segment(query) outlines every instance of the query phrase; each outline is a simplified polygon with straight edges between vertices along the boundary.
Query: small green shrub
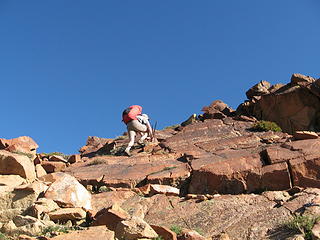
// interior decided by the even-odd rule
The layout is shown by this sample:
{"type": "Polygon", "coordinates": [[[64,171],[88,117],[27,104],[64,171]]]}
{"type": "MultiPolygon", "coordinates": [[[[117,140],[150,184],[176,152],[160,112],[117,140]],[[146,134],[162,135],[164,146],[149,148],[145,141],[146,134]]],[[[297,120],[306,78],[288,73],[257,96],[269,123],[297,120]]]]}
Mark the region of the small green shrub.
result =
{"type": "Polygon", "coordinates": [[[103,164],[106,162],[102,159],[96,158],[98,159],[95,159],[89,162],[86,166],[91,166],[96,165],[103,164]]]}
{"type": "Polygon", "coordinates": [[[311,240],[312,238],[312,232],[311,232],[313,227],[316,222],[316,221],[320,220],[320,217],[306,216],[295,216],[293,219],[285,224],[288,228],[293,230],[297,232],[298,233],[303,233],[306,240],[311,240]]]}
{"type": "Polygon", "coordinates": [[[0,234],[0,240],[8,240],[8,238],[5,234],[1,233],[0,234]]]}
{"type": "Polygon", "coordinates": [[[204,233],[202,229],[198,228],[196,228],[195,231],[201,235],[204,236],[204,233]]]}
{"type": "Polygon", "coordinates": [[[153,239],[154,240],[163,240],[163,237],[161,236],[159,236],[153,239]]]}
{"type": "Polygon", "coordinates": [[[259,122],[255,123],[251,129],[251,130],[256,131],[268,131],[281,132],[282,130],[275,122],[267,121],[257,121],[259,122]]]}
{"type": "Polygon", "coordinates": [[[182,232],[182,228],[180,226],[176,225],[172,225],[170,228],[170,230],[174,232],[178,235],[180,235],[182,232]]]}
{"type": "Polygon", "coordinates": [[[30,153],[27,153],[19,151],[14,151],[13,153],[26,156],[30,159],[33,159],[34,157],[34,155],[30,153]]]}
{"type": "Polygon", "coordinates": [[[43,229],[42,233],[43,235],[50,234],[54,232],[57,232],[68,233],[70,229],[67,227],[59,225],[55,225],[53,226],[49,226],[43,229]]]}

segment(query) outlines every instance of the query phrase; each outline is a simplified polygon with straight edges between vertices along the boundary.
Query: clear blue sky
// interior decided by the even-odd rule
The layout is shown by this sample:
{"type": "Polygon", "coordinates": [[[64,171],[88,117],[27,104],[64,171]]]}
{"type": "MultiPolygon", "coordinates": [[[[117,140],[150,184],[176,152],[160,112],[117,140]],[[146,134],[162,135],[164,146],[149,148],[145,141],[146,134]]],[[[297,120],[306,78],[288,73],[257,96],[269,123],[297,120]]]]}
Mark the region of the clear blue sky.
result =
{"type": "Polygon", "coordinates": [[[201,113],[201,108],[219,98],[235,109],[245,98],[245,91],[260,80],[266,80],[272,83],[288,83],[292,73],[300,73],[319,78],[320,34],[320,0],[270,0],[266,1],[248,0],[202,0],[198,1],[180,0],[163,0],[159,1],[141,0],[101,0],[89,1],[85,0],[23,1],[0,0],[0,56],[1,112],[0,137],[11,138],[26,135],[32,137],[40,146],[38,152],[52,152],[77,153],[79,148],[84,145],[88,136],[108,137],[112,138],[122,134],[125,130],[125,126],[121,121],[122,110],[131,104],[138,104],[144,107],[144,112],[149,114],[153,123],[157,120],[159,128],[179,123],[194,113],[201,113]]]}

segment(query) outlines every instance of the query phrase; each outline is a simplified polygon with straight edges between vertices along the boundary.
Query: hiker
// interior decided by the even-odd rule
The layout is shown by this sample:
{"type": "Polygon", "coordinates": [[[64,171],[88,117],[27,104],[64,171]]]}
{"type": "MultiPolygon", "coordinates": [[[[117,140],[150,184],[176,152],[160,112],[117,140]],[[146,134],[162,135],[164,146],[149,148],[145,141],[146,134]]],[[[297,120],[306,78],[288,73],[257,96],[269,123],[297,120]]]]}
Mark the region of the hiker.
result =
{"type": "Polygon", "coordinates": [[[128,145],[126,149],[125,148],[125,153],[129,156],[131,155],[130,152],[131,147],[134,145],[135,137],[138,134],[142,135],[138,142],[139,144],[143,144],[144,140],[145,140],[149,137],[151,140],[153,137],[153,132],[151,126],[149,122],[149,118],[147,114],[142,114],[142,107],[138,105],[133,105],[123,111],[122,116],[122,120],[127,126],[128,135],[130,140],[128,145]]]}

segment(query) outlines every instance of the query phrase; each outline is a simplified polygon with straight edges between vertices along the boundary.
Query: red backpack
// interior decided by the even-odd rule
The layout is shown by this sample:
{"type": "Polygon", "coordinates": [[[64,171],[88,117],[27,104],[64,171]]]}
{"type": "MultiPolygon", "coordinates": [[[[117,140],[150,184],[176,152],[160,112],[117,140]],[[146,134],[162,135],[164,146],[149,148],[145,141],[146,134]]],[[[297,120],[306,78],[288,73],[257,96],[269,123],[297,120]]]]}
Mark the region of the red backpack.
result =
{"type": "Polygon", "coordinates": [[[131,121],[134,120],[136,120],[138,115],[141,115],[142,111],[142,107],[138,105],[133,105],[123,111],[122,116],[122,121],[126,124],[131,121]]]}

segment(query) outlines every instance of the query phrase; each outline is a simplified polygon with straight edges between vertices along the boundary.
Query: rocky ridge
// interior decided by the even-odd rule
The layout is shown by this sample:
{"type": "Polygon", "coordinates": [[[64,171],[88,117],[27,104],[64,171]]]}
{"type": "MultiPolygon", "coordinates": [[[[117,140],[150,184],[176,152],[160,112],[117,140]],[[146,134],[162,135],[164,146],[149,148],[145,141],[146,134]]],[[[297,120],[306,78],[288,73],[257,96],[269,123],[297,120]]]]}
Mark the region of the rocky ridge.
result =
{"type": "MultiPolygon", "coordinates": [[[[123,156],[122,152],[128,141],[125,136],[114,139],[89,137],[85,146],[80,149],[80,154],[65,156],[59,153],[47,154],[36,154],[37,145],[30,137],[22,137],[15,139],[0,139],[0,163],[1,215],[0,219],[2,232],[16,239],[199,239],[302,239],[284,223],[297,217],[320,216],[319,165],[319,144],[317,120],[319,108],[319,96],[316,89],[319,80],[294,73],[289,84],[271,86],[267,81],[262,81],[247,91],[248,100],[235,111],[221,101],[215,101],[201,110],[205,113],[199,116],[193,115],[179,126],[156,131],[156,141],[142,146],[135,146],[132,157],[123,156]],[[277,122],[285,132],[256,132],[254,126],[258,120],[267,120],[277,122]],[[75,229],[69,233],[60,235],[66,229],[75,229]]],[[[319,233],[316,221],[312,234],[315,239],[319,233]]]]}

